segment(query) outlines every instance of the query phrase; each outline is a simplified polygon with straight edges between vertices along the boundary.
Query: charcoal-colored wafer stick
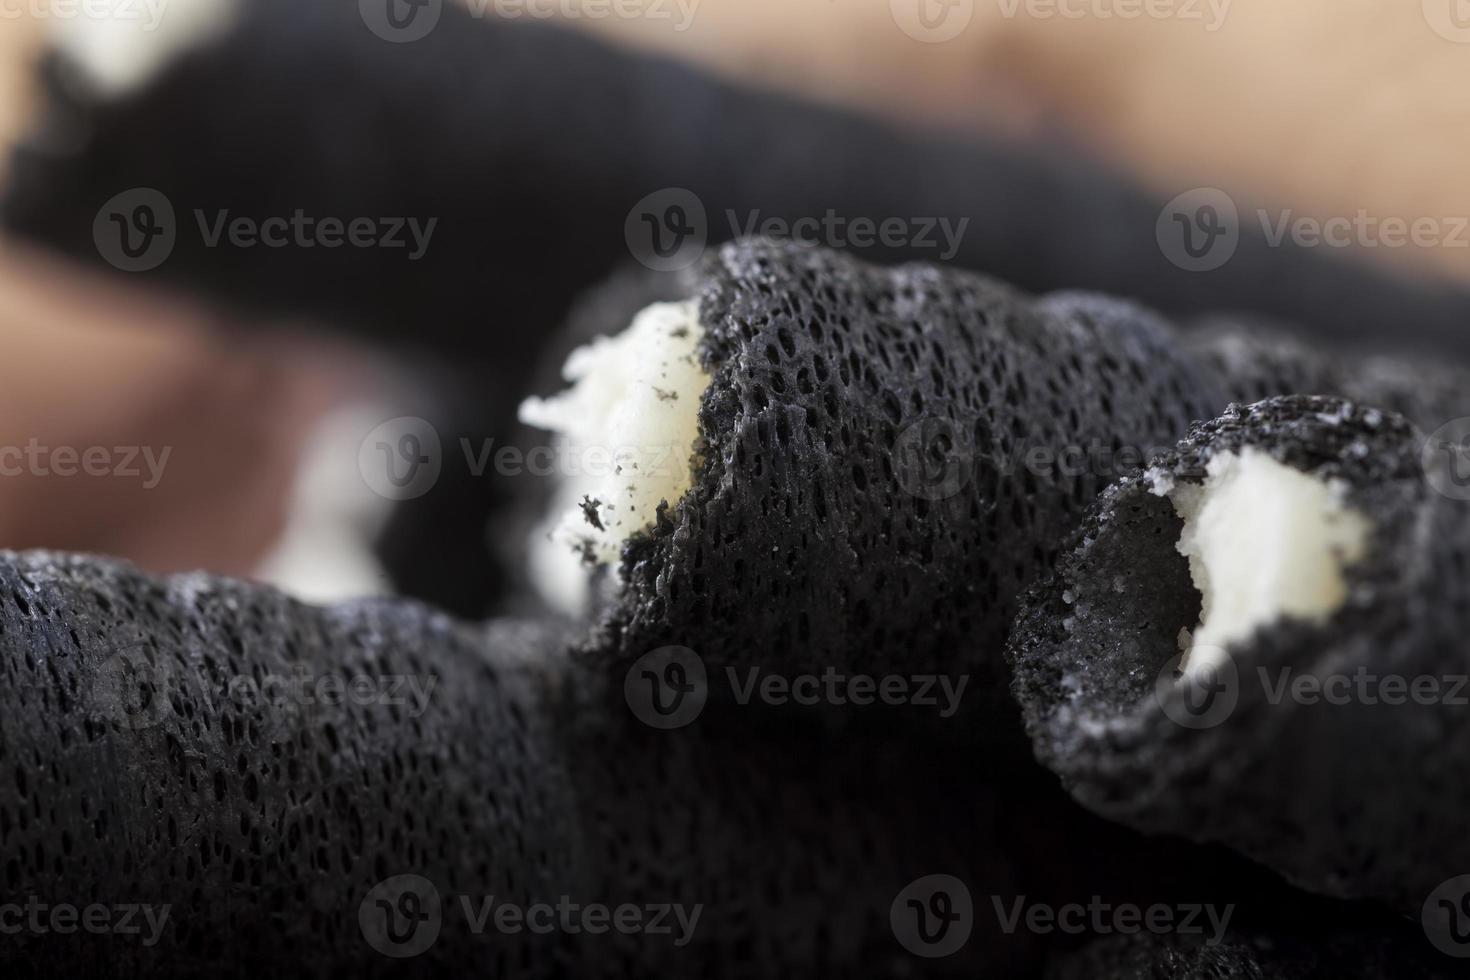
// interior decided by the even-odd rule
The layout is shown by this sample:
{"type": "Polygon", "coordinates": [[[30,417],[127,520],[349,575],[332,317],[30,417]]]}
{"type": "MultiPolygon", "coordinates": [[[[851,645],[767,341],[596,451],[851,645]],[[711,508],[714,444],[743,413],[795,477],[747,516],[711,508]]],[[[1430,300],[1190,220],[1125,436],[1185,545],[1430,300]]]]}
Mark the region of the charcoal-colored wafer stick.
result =
{"type": "Polygon", "coordinates": [[[1104,492],[1052,576],[1028,595],[1011,640],[1014,685],[1036,753],[1088,808],[1138,828],[1228,844],[1314,892],[1381,900],[1417,917],[1437,888],[1470,866],[1462,828],[1466,802],[1459,774],[1470,752],[1470,715],[1465,709],[1463,584],[1470,566],[1470,524],[1451,469],[1463,460],[1463,446],[1435,446],[1400,416],[1334,399],[1289,397],[1236,408],[1195,430],[1174,450],[1104,492]]]}
{"type": "MultiPolygon", "coordinates": [[[[98,258],[93,226],[104,203],[135,187],[156,188],[170,201],[177,229],[172,253],[150,276],[206,287],[250,306],[347,320],[395,338],[416,334],[448,348],[494,356],[509,380],[576,289],[593,283],[629,254],[625,225],[648,237],[634,252],[657,265],[689,239],[713,243],[767,229],[771,218],[798,234],[878,260],[941,260],[993,274],[1035,291],[1065,287],[1107,290],[1176,314],[1238,308],[1280,316],[1326,338],[1377,339],[1388,322],[1401,325],[1401,339],[1466,353],[1470,297],[1455,288],[1421,284],[1289,243],[1274,245],[1247,219],[1228,263],[1205,275],[1176,266],[1158,240],[1161,203],[1073,152],[1028,151],[981,139],[906,129],[855,114],[734,86],[675,63],[620,50],[560,27],[477,19],[454,3],[418,5],[414,18],[396,28],[359,0],[180,0],[154,32],[122,20],[111,26],[118,53],[87,42],[110,26],[89,19],[61,49],[42,135],[19,153],[5,211],[9,228],[79,256],[98,258]],[[435,220],[431,235],[401,226],[396,247],[209,246],[194,210],[215,219],[293,217],[435,220]]],[[[145,200],[113,202],[121,226],[133,222],[145,200]]]]}
{"type": "Polygon", "coordinates": [[[1387,977],[1421,980],[1462,976],[1453,960],[1433,952],[1423,938],[1408,927],[1369,922],[1327,930],[1295,931],[1279,928],[1233,930],[1219,943],[1210,943],[1205,937],[1139,932],[1100,939],[1079,952],[1057,956],[1047,965],[1046,980],[1201,980],[1205,978],[1271,978],[1275,980],[1376,980],[1387,977]]]}
{"type": "Polygon", "coordinates": [[[1470,415],[1470,374],[1460,362],[1384,353],[1389,336],[1366,350],[1313,346],[1293,336],[1290,326],[1257,318],[1212,316],[1188,324],[1183,333],[1183,343],[1204,369],[1222,382],[1231,401],[1246,405],[1275,396],[1295,394],[1336,396],[1401,413],[1425,431],[1431,433],[1450,421],[1470,415]]]}
{"type": "Polygon", "coordinates": [[[933,675],[968,679],[958,707],[1007,718],[1000,648],[1021,591],[1047,563],[1090,499],[1119,473],[1225,403],[1181,354],[1166,323],[1138,308],[1115,303],[1100,317],[1087,297],[1032,298],[992,280],[924,265],[881,270],[832,251],[755,240],[727,245],[686,280],[683,302],[650,306],[623,333],[577,352],[567,365],[574,386],[557,398],[527,402],[524,420],[559,433],[558,457],[587,462],[581,476],[565,479],[531,562],[546,593],[574,608],[587,573],[578,555],[612,569],[616,581],[593,648],[599,659],[611,652],[619,668],[659,647],[681,645],[701,657],[711,697],[747,701],[763,670],[783,675],[933,675]]]}
{"type": "MultiPolygon", "coordinates": [[[[1470,374],[1456,364],[1386,356],[1357,351],[1321,352],[1291,337],[1288,329],[1252,318],[1216,316],[1176,329],[1134,303],[1099,294],[1062,291],[1039,298],[1035,306],[1045,314],[1094,325],[1102,336],[1150,336],[1161,346],[1173,343],[1179,350],[1161,360],[1160,381],[1173,376],[1172,400],[1188,410],[1215,414],[1232,401],[1250,403],[1272,395],[1308,393],[1349,397],[1405,413],[1427,430],[1470,413],[1470,374]],[[1178,358],[1190,360],[1196,370],[1180,369],[1178,358]]],[[[558,339],[549,344],[547,361],[560,368],[571,350],[601,335],[615,335],[635,318],[640,306],[654,302],[675,302],[700,290],[699,276],[651,274],[640,277],[624,274],[589,296],[558,339]]],[[[531,389],[545,396],[564,383],[549,368],[540,372],[531,389]]],[[[1070,447],[1064,436],[1053,443],[1012,448],[1013,463],[1024,460],[1027,448],[1060,449],[1070,447]]],[[[547,481],[522,481],[535,507],[541,507],[547,481]]],[[[1005,477],[1023,480],[1025,466],[1012,465],[1005,477]]],[[[1106,468],[1105,451],[1086,462],[1106,468]]],[[[814,293],[818,287],[797,283],[792,290],[814,293]]],[[[1111,451],[1114,434],[1107,434],[1105,450],[1111,451]]],[[[522,440],[534,445],[536,435],[523,435],[522,440]]],[[[1081,442],[1087,434],[1079,431],[1071,435],[1081,442]]],[[[516,538],[512,531],[500,538],[516,538]]],[[[1126,465],[1113,467],[1120,474],[1126,465]]]]}
{"type": "MultiPolygon", "coordinates": [[[[681,259],[771,220],[878,261],[941,260],[994,274],[1033,290],[1090,286],[1182,313],[1237,306],[1298,321],[1320,336],[1377,338],[1384,323],[1404,324],[1400,339],[1463,352],[1470,302],[1456,290],[1398,279],[1291,246],[1273,248],[1248,227],[1228,264],[1208,275],[1184,272],[1169,261],[1154,236],[1160,206],[1123,180],[1060,153],[1028,151],[993,142],[903,130],[864,117],[732,86],[679,65],[613,49],[574,32],[534,24],[476,21],[452,2],[398,6],[440,21],[424,38],[397,44],[374,33],[355,0],[178,0],[165,6],[161,31],[119,19],[113,40],[123,53],[159,53],[115,62],[73,39],[49,65],[49,101],[38,133],[16,154],[3,209],[7,228],[92,263],[149,269],[134,276],[191,287],[268,314],[330,320],[378,338],[433,345],[463,370],[469,406],[430,420],[474,445],[507,438],[526,372],[575,293],[632,256],[662,266],[649,235],[658,231],[662,247],[687,240],[681,259]],[[853,223],[891,220],[908,230],[867,243],[853,223]],[[194,42],[167,25],[204,8],[194,42]]],[[[401,503],[382,548],[397,587],[467,615],[483,613],[498,583],[480,542],[499,494],[462,466],[452,466],[424,497],[401,503]]],[[[107,19],[80,18],[65,27],[89,37],[110,27],[107,19]]]]}
{"type": "Polygon", "coordinates": [[[880,739],[833,743],[789,727],[657,731],[579,687],[597,679],[568,666],[556,627],[506,621],[475,629],[414,604],[376,601],[323,609],[301,605],[268,589],[195,575],[155,581],[113,561],[45,554],[6,554],[0,562],[0,838],[5,846],[5,903],[45,907],[16,934],[9,906],[0,961],[7,976],[222,975],[766,976],[855,975],[1025,975],[1035,966],[1038,936],[1004,932],[992,917],[977,914],[949,957],[921,964],[891,923],[893,904],[912,882],[942,873],[966,882],[977,894],[1018,892],[1019,853],[1049,854],[1050,842],[1006,839],[1005,789],[981,784],[962,760],[880,739]],[[138,932],[63,932],[51,908],[96,906],[115,916],[127,905],[138,932]],[[586,910],[636,906],[647,928],[628,929],[586,910]]]}

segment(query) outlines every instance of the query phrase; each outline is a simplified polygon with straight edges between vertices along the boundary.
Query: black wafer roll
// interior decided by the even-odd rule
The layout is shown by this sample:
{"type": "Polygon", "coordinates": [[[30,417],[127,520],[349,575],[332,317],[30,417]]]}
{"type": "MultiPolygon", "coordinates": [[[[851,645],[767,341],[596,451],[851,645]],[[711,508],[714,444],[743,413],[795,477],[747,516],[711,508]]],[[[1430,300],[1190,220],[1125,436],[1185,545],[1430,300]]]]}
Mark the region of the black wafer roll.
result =
{"type": "Polygon", "coordinates": [[[1470,373],[1460,362],[1384,353],[1387,336],[1366,350],[1313,346],[1292,335],[1290,326],[1257,318],[1215,316],[1191,322],[1182,334],[1184,345],[1200,364],[1223,384],[1231,401],[1246,404],[1290,394],[1336,396],[1400,413],[1427,432],[1433,432],[1450,421],[1470,415],[1470,373]]]}
{"type": "Polygon", "coordinates": [[[1004,788],[980,785],[965,761],[883,740],[830,743],[790,728],[657,731],[580,688],[594,678],[569,666],[555,625],[505,621],[474,629],[413,603],[377,601],[316,609],[255,586],[194,575],[155,581],[112,561],[38,553],[0,557],[0,839],[5,857],[0,964],[7,976],[387,975],[796,977],[800,976],[1029,975],[1040,943],[977,914],[947,959],[920,962],[944,926],[931,920],[928,944],[911,953],[891,919],[902,894],[928,909],[923,881],[940,874],[1007,895],[1019,889],[1018,853],[1044,854],[1049,843],[1011,838],[1004,788]],[[597,922],[560,907],[633,905],[659,916],[666,931],[573,931],[597,922]],[[476,934],[472,917],[519,906],[528,917],[476,934]],[[66,931],[83,914],[119,932],[66,931]],[[544,928],[539,903],[553,905],[557,928],[544,928]],[[41,925],[11,926],[34,906],[41,925]]]}
{"type": "Polygon", "coordinates": [[[1470,850],[1461,831],[1467,806],[1462,775],[1470,749],[1463,649],[1468,624],[1462,598],[1470,552],[1463,488],[1453,480],[1459,450],[1430,443],[1401,416],[1333,399],[1288,397],[1237,408],[1195,429],[1177,448],[1103,492],[1054,574],[1028,595],[1010,642],[1015,688],[1036,754],[1088,808],[1135,827],[1230,845],[1311,890],[1335,896],[1378,899],[1416,917],[1440,886],[1470,868],[1470,850]]]}
{"type": "Polygon", "coordinates": [[[1173,315],[1236,308],[1282,317],[1326,338],[1377,339],[1387,323],[1402,324],[1401,339],[1466,353],[1470,295],[1449,286],[1415,282],[1318,251],[1273,243],[1246,222],[1228,263],[1206,275],[1180,268],[1159,245],[1160,202],[1072,151],[1026,149],[972,137],[911,129],[714,79],[681,64],[629,52],[559,27],[476,18],[455,3],[395,5],[347,0],[179,0],[156,31],[119,20],[109,39],[135,58],[119,61],[82,42],[100,26],[86,23],[51,65],[51,100],[39,133],[17,155],[5,211],[10,229],[74,255],[97,261],[94,227],[104,203],[123,225],[151,226],[136,208],[159,203],[115,196],[139,187],[160,190],[176,215],[173,251],[149,276],[206,288],[248,306],[342,320],[387,336],[430,335],[440,347],[492,357],[511,380],[543,331],[558,321],[573,290],[593,284],[629,255],[625,224],[642,236],[634,251],[658,266],[677,254],[680,240],[717,242],[762,230],[768,219],[875,261],[940,260],[999,276],[1027,289],[1084,288],[1136,298],[1173,315]],[[289,216],[436,220],[419,261],[408,264],[409,234],[401,247],[208,247],[193,210],[255,219],[289,216]],[[889,218],[911,223],[903,235],[878,231],[889,218]]]}
{"type": "Polygon", "coordinates": [[[574,354],[567,371],[577,382],[561,396],[523,405],[523,419],[556,432],[558,459],[605,457],[597,478],[562,480],[547,534],[531,557],[547,595],[565,599],[588,574],[578,555],[613,569],[613,593],[590,649],[600,662],[611,652],[618,670],[657,647],[686,646],[702,658],[712,698],[736,698],[751,673],[870,675],[938,674],[969,677],[963,705],[982,715],[1007,712],[1001,648],[1019,593],[1045,565],[1100,488],[1225,404],[1179,352],[1167,324],[1138,308],[1115,303],[1099,316],[1087,297],[1034,298],[987,278],[925,266],[882,269],[829,250],[754,240],[727,245],[686,280],[683,302],[651,306],[620,334],[574,354]]]}
{"type": "MultiPolygon", "coordinates": [[[[1155,237],[1159,203],[1118,177],[1065,153],[895,127],[862,116],[731,85],[678,64],[626,52],[556,26],[476,20],[454,3],[407,4],[396,0],[174,0],[159,31],[120,19],[112,42],[156,55],[121,63],[157,67],[152,73],[122,70],[76,40],[48,63],[47,107],[35,134],[16,153],[3,206],[3,223],[17,235],[88,262],[140,269],[133,277],[187,287],[271,316],[331,321],[378,339],[431,345],[462,370],[470,404],[429,420],[476,444],[508,438],[523,379],[573,295],[633,256],[661,268],[772,220],[877,261],[942,260],[1002,277],[1025,289],[1092,288],[1137,298],[1173,314],[1236,307],[1279,316],[1323,337],[1377,338],[1385,323],[1405,324],[1400,340],[1463,353],[1470,300],[1456,288],[1409,282],[1310,250],[1272,246],[1248,227],[1228,264],[1206,276],[1184,271],[1168,260],[1155,237]],[[898,237],[853,235],[853,223],[893,220],[909,230],[898,237]],[[318,222],[372,222],[361,248],[339,226],[325,243],[318,222]],[[237,246],[231,223],[242,219],[280,244],[237,246]],[[314,229],[304,245],[278,225],[299,213],[314,229]],[[197,36],[166,27],[203,9],[197,36]],[[438,19],[426,36],[402,41],[438,19]],[[380,19],[391,8],[401,28],[380,19]],[[826,231],[829,214],[845,224],[826,231]]],[[[398,589],[467,615],[483,614],[501,583],[479,542],[501,495],[456,466],[420,499],[401,503],[380,549],[398,589]]],[[[84,37],[109,28],[107,19],[77,18],[84,37]]]]}
{"type": "Polygon", "coordinates": [[[1464,971],[1429,947],[1424,935],[1404,926],[1388,926],[1380,922],[1333,929],[1295,932],[1283,929],[1232,930],[1221,942],[1211,943],[1200,937],[1142,932],[1100,939],[1081,951],[1056,958],[1047,966],[1046,980],[1225,980],[1232,977],[1253,980],[1379,980],[1391,977],[1397,980],[1434,980],[1462,976],[1464,971]]]}

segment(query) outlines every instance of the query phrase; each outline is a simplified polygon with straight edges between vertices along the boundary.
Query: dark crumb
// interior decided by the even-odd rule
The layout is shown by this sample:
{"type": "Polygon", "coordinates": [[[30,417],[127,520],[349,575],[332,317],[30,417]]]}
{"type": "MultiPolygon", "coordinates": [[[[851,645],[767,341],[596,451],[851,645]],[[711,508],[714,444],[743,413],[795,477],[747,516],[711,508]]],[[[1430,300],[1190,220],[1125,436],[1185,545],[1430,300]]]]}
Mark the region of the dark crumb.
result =
{"type": "Polygon", "coordinates": [[[678,396],[677,392],[669,391],[653,385],[653,389],[657,397],[662,401],[674,401],[678,400],[678,396]]]}
{"type": "Polygon", "coordinates": [[[681,339],[688,337],[690,332],[688,327],[680,327],[670,331],[670,336],[674,338],[681,339]]]}
{"type": "Polygon", "coordinates": [[[589,496],[585,496],[579,504],[587,522],[593,527],[599,530],[605,530],[599,514],[600,501],[589,496]]]}
{"type": "Polygon", "coordinates": [[[597,560],[596,549],[594,543],[591,539],[583,539],[576,544],[575,549],[582,564],[592,566],[598,564],[597,560]]]}

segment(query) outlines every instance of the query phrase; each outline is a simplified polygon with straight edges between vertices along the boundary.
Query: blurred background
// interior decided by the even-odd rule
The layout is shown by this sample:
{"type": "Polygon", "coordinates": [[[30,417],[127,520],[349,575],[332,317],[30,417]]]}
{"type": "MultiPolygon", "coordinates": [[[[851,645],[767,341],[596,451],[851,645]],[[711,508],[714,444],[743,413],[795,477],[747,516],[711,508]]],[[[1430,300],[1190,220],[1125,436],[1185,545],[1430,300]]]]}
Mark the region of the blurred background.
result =
{"type": "MultiPolygon", "coordinates": [[[[1462,177],[1470,117],[1463,86],[1470,63],[1470,4],[1460,0],[1184,0],[1167,4],[1106,0],[636,0],[625,17],[581,17],[577,5],[552,6],[564,30],[590,32],[619,46],[662,54],[737,82],[860,111],[874,118],[1072,149],[1123,171],[1163,202],[1193,188],[1217,186],[1240,203],[1302,218],[1433,219],[1443,231],[1470,213],[1470,185],[1462,177]]],[[[131,447],[137,479],[68,474],[65,459],[0,468],[0,546],[105,552],[123,556],[154,572],[199,569],[269,579],[314,600],[397,588],[372,548],[393,504],[362,480],[357,463],[364,435],[397,411],[383,396],[403,380],[398,363],[373,346],[306,323],[240,323],[244,314],[131,277],[59,257],[19,241],[0,239],[0,447],[41,451],[106,449],[117,473],[131,447]]],[[[38,66],[60,15],[44,0],[6,0],[0,21],[0,142],[7,151],[35,127],[41,96],[38,66]]],[[[1416,276],[1463,281],[1470,273],[1470,234],[1446,233],[1388,248],[1357,239],[1346,247],[1368,262],[1416,276]]]]}

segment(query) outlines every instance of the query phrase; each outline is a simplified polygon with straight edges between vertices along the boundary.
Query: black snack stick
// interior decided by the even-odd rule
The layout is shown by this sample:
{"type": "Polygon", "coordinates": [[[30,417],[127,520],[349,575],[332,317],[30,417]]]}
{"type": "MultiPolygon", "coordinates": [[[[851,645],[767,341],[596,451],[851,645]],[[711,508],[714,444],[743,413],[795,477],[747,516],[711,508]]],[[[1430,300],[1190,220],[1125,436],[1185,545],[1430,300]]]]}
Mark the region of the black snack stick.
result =
{"type": "Polygon", "coordinates": [[[1177,448],[1104,492],[1051,577],[1029,594],[1011,640],[1014,685],[1036,753],[1089,809],[1138,828],[1228,844],[1317,893],[1384,900],[1410,916],[1457,910],[1453,885],[1470,863],[1460,830],[1466,806],[1460,778],[1470,742],[1463,703],[1465,611],[1461,597],[1470,555],[1463,487],[1453,479],[1464,448],[1429,442],[1401,416],[1332,399],[1294,397],[1268,400],[1199,426],[1177,448]]]}
{"type": "Polygon", "coordinates": [[[1405,980],[1431,980],[1462,976],[1455,962],[1430,950],[1423,936],[1405,925],[1393,926],[1372,920],[1298,932],[1278,927],[1231,931],[1219,943],[1197,936],[1141,932],[1099,939],[1081,951],[1053,958],[1046,971],[1046,980],[1202,980],[1206,978],[1251,978],[1255,980],[1379,980],[1388,976],[1405,980]]]}
{"type": "MultiPolygon", "coordinates": [[[[40,133],[17,153],[3,211],[14,232],[89,261],[150,268],[135,276],[203,289],[240,307],[348,324],[378,338],[426,343],[451,358],[466,380],[433,421],[453,444],[507,438],[523,378],[576,292],[632,257],[664,266],[645,233],[675,238],[665,221],[695,228],[680,261],[766,220],[899,221],[913,233],[896,244],[807,230],[876,261],[943,260],[1007,278],[1023,288],[1089,287],[1140,298],[1170,312],[1242,307],[1297,320],[1329,337],[1376,337],[1386,322],[1409,324],[1404,337],[1459,349],[1465,302],[1454,291],[1409,285],[1304,251],[1272,248],[1249,232],[1224,268],[1201,276],[1174,267],[1155,240],[1156,202],[1082,163],[978,141],[904,131],[863,117],[734,87],[672,63],[629,54],[560,28],[478,21],[451,3],[427,37],[395,44],[374,33],[353,0],[219,0],[230,16],[222,29],[169,52],[156,73],[124,91],[97,90],[82,65],[52,60],[49,104],[40,133]],[[346,227],[367,221],[366,246],[350,242],[346,227]],[[125,232],[139,257],[120,251],[125,232]],[[297,212],[310,230],[297,240],[297,212]],[[166,223],[173,235],[144,236],[166,223]],[[341,228],[322,239],[325,220],[341,228]],[[158,190],[166,205],[137,190],[158,190]]],[[[401,503],[381,546],[398,588],[466,614],[483,614],[499,584],[484,547],[484,526],[503,495],[457,464],[422,498],[401,503]]],[[[169,19],[192,8],[183,1],[167,6],[169,19]]]]}
{"type": "Polygon", "coordinates": [[[1456,419],[1470,415],[1470,373],[1460,361],[1384,354],[1393,337],[1387,335],[1370,348],[1341,350],[1334,347],[1313,346],[1292,335],[1291,329],[1283,324],[1252,318],[1213,316],[1188,323],[1183,333],[1183,344],[1204,370],[1221,381],[1231,402],[1250,404],[1267,398],[1292,394],[1337,396],[1400,413],[1429,433],[1456,419]]]}
{"type": "Polygon", "coordinates": [[[832,745],[787,728],[744,728],[735,736],[649,729],[630,714],[603,715],[578,686],[589,678],[568,666],[557,627],[505,621],[474,629],[412,603],[372,602],[316,609],[250,585],[192,575],[158,581],[106,560],[33,553],[0,560],[0,762],[0,831],[7,855],[5,900],[42,906],[40,924],[6,935],[0,958],[7,976],[240,975],[731,976],[892,975],[1026,975],[1036,962],[1037,936],[1006,933],[978,910],[949,956],[929,964],[904,946],[891,921],[893,904],[914,881],[943,873],[1000,895],[1017,892],[1019,846],[1000,805],[1004,789],[978,785],[966,765],[878,740],[832,745]],[[130,908],[139,932],[63,932],[51,926],[54,906],[130,908]],[[586,909],[636,907],[649,929],[610,928],[586,909]]]}
{"type": "MultiPolygon", "coordinates": [[[[1247,222],[1231,260],[1210,274],[1188,273],[1171,262],[1155,237],[1160,204],[1116,177],[1059,153],[1031,152],[983,140],[904,130],[860,116],[734,86],[673,63],[624,52],[558,27],[478,21],[454,4],[398,5],[439,23],[418,40],[394,44],[368,25],[375,5],[346,0],[220,0],[224,27],[165,50],[157,71],[121,91],[98,86],[72,53],[49,62],[48,104],[37,133],[16,153],[2,211],[11,232],[87,261],[144,269],[136,277],[185,286],[270,315],[328,320],[381,339],[428,344],[452,360],[465,379],[432,423],[474,445],[507,437],[522,380],[574,294],[632,256],[661,267],[693,260],[700,250],[769,222],[879,261],[938,260],[1004,277],[1025,289],[1093,288],[1139,299],[1173,314],[1238,307],[1299,322],[1308,333],[1333,339],[1379,339],[1386,323],[1404,324],[1399,341],[1463,353],[1469,303],[1457,289],[1414,283],[1293,246],[1272,247],[1247,222]],[[855,221],[904,226],[899,238],[853,234],[855,221]],[[360,244],[349,241],[348,227],[368,222],[360,244]],[[298,241],[297,212],[310,230],[298,241]]],[[[484,527],[503,495],[456,465],[424,497],[400,503],[381,548],[398,588],[466,615],[484,614],[501,582],[483,546],[484,527]]],[[[204,0],[167,4],[166,17],[182,16],[204,0]]]]}
{"type": "MultiPolygon", "coordinates": [[[[574,387],[551,412],[539,399],[527,407],[527,420],[561,433],[569,459],[590,447],[670,446],[617,460],[621,467],[652,478],[647,466],[692,472],[692,480],[666,485],[638,505],[636,481],[564,482],[554,506],[566,515],[551,536],[578,575],[573,548],[620,568],[599,648],[614,647],[620,664],[667,645],[688,646],[702,658],[712,691],[735,696],[765,668],[789,674],[932,671],[970,677],[969,696],[984,705],[1005,682],[993,652],[1005,640],[1019,594],[1045,566],[1100,489],[1251,388],[1311,384],[1329,394],[1374,395],[1427,419],[1470,409],[1470,386],[1459,368],[1350,354],[1328,357],[1232,320],[1184,334],[1137,304],[1074,291],[1033,298],[979,277],[918,265],[883,271],[823,250],[751,240],[732,244],[682,280],[692,306],[655,308],[674,319],[661,337],[639,315],[626,327],[628,288],[613,291],[605,305],[604,331],[617,336],[573,356],[574,387]],[[656,411],[683,417],[682,442],[645,427],[602,431],[583,422],[629,409],[650,386],[663,403],[656,411]],[[666,348],[680,352],[669,370],[645,378],[619,375],[620,357],[654,365],[666,348]],[[750,605],[763,610],[737,635],[721,625],[750,605]],[[706,375],[693,381],[679,372],[697,359],[706,375]],[[1234,342],[1252,355],[1226,360],[1234,342]]],[[[576,325],[580,337],[597,318],[595,304],[576,325]]],[[[679,294],[660,279],[663,298],[679,294]]]]}
{"type": "MultiPolygon", "coordinates": [[[[51,99],[38,136],[18,153],[5,210],[10,229],[82,258],[99,260],[94,226],[105,203],[104,231],[158,224],[158,203],[117,195],[142,187],[160,191],[173,211],[173,251],[148,276],[195,285],[250,307],[341,320],[388,337],[422,336],[441,348],[493,358],[499,380],[511,381],[576,289],[592,284],[632,253],[656,266],[690,260],[708,244],[779,226],[876,261],[938,260],[993,274],[1035,291],[1065,287],[1103,290],[1179,314],[1237,308],[1285,318],[1326,339],[1378,339],[1388,323],[1402,324],[1402,339],[1465,353],[1470,297],[1449,287],[1419,284],[1290,244],[1275,246],[1247,219],[1228,263],[1204,275],[1171,262],[1157,236],[1161,204],[1114,175],[1061,153],[1032,152],[980,139],[915,130],[719,81],[676,63],[620,50],[564,28],[475,17],[451,2],[407,8],[418,20],[395,28],[359,0],[191,0],[166,13],[165,28],[203,7],[220,26],[165,46],[166,29],[127,43],[159,46],[155,69],[99,89],[95,80],[112,76],[72,44],[51,67],[51,99]],[[372,247],[301,243],[293,226],[281,248],[208,241],[233,219],[293,219],[298,208],[306,220],[375,221],[372,247]],[[145,203],[156,220],[134,220],[145,203]]],[[[124,265],[132,263],[108,240],[100,250],[124,265]]]]}
{"type": "Polygon", "coordinates": [[[1049,560],[1085,506],[1111,479],[1224,402],[1176,349],[1171,328],[1143,310],[1120,305],[1101,318],[1081,298],[1032,298],[992,280],[926,266],[879,269],[827,250],[749,240],[727,246],[686,279],[686,303],[653,307],[620,337],[577,356],[582,379],[559,403],[527,405],[527,420],[560,430],[566,457],[581,458],[597,448],[632,446],[644,452],[616,459],[618,479],[562,486],[563,522],[552,538],[576,575],[575,548],[614,568],[619,580],[593,648],[623,666],[659,647],[683,645],[701,657],[712,697],[738,698],[752,670],[794,674],[935,674],[969,678],[964,707],[1007,717],[1000,649],[1020,591],[1049,560]],[[632,410],[667,421],[678,437],[653,426],[602,429],[599,422],[632,410]],[[648,377],[624,377],[625,364],[650,365],[648,377]],[[656,471],[683,479],[654,485],[656,471]]]}

